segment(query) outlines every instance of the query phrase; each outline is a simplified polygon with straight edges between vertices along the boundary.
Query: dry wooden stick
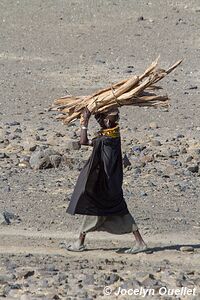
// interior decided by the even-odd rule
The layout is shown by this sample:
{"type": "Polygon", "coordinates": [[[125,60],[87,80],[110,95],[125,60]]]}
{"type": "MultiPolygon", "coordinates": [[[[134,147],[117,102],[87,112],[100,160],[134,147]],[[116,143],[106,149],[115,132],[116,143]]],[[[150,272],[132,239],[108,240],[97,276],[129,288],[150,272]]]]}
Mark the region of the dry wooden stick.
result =
{"type": "Polygon", "coordinates": [[[166,70],[157,68],[159,56],[145,71],[142,75],[138,76],[133,76],[127,79],[122,80],[108,87],[101,89],[90,95],[86,96],[80,96],[76,97],[69,95],[55,100],[50,110],[56,110],[62,113],[56,118],[63,120],[65,124],[68,124],[76,119],[81,117],[82,112],[85,107],[89,107],[88,108],[92,114],[99,112],[103,112],[107,111],[111,108],[113,108],[125,105],[142,106],[163,107],[169,106],[169,100],[167,95],[163,96],[148,91],[155,91],[162,88],[154,84],[159,81],[176,68],[183,61],[181,60],[177,61],[176,63],[166,70]]]}

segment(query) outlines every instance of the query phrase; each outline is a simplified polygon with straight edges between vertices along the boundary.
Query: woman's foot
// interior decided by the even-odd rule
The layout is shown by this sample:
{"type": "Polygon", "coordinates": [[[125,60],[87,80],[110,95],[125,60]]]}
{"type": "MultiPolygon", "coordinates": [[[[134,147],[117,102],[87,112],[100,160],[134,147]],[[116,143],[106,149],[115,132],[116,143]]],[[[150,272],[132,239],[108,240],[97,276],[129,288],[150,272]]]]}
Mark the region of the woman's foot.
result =
{"type": "Polygon", "coordinates": [[[85,239],[86,235],[85,232],[82,232],[79,237],[79,239],[75,242],[71,244],[66,245],[65,243],[62,244],[63,248],[64,248],[69,251],[76,252],[81,252],[86,250],[86,248],[84,244],[85,239]]]}
{"type": "Polygon", "coordinates": [[[69,244],[62,243],[61,246],[63,248],[67,250],[68,251],[77,252],[81,252],[86,251],[86,249],[85,245],[80,243],[80,240],[77,241],[73,243],[69,244]]]}
{"type": "Polygon", "coordinates": [[[86,245],[81,245],[77,246],[76,243],[75,243],[68,245],[66,248],[66,250],[74,252],[82,252],[87,250],[85,246],[86,245]]]}
{"type": "Polygon", "coordinates": [[[135,254],[143,252],[146,252],[148,249],[147,245],[145,243],[143,244],[139,244],[137,243],[136,245],[124,251],[124,253],[129,254],[135,254]]]}

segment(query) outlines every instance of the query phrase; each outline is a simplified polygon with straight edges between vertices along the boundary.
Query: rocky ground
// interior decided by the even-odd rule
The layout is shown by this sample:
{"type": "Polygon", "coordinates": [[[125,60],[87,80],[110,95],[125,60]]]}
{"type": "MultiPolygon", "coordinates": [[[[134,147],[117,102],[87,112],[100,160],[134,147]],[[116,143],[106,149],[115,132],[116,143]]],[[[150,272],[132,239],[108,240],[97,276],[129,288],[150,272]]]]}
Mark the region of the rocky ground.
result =
{"type": "MultiPolygon", "coordinates": [[[[175,299],[174,295],[159,296],[159,287],[165,286],[169,289],[184,287],[200,289],[199,259],[200,255],[200,219],[199,215],[200,171],[199,73],[200,51],[199,21],[200,9],[199,0],[187,1],[103,1],[25,1],[2,0],[0,4],[0,87],[1,91],[0,106],[0,258],[0,299],[91,299],[116,298],[115,292],[119,286],[126,289],[153,288],[157,292],[150,299],[175,299]],[[90,148],[78,146],[79,126],[78,122],[67,127],[56,121],[54,113],[47,111],[53,100],[69,92],[76,95],[88,93],[116,81],[141,72],[159,55],[162,67],[167,67],[180,58],[184,59],[182,65],[161,84],[172,100],[170,110],[131,108],[121,108],[120,125],[121,129],[124,170],[124,194],[130,209],[151,249],[148,254],[126,255],[114,253],[117,248],[132,246],[132,236],[119,237],[100,234],[88,236],[88,246],[90,250],[80,255],[69,253],[60,248],[60,242],[72,240],[77,234],[82,218],[78,216],[72,217],[65,213],[77,176],[91,152],[90,148]],[[113,290],[111,296],[104,295],[103,289],[107,285],[113,290]]],[[[99,128],[92,118],[89,132],[92,137],[99,128]]],[[[142,299],[142,296],[121,295],[117,298],[142,299]]],[[[196,296],[180,296],[176,299],[200,299],[196,296]]]]}

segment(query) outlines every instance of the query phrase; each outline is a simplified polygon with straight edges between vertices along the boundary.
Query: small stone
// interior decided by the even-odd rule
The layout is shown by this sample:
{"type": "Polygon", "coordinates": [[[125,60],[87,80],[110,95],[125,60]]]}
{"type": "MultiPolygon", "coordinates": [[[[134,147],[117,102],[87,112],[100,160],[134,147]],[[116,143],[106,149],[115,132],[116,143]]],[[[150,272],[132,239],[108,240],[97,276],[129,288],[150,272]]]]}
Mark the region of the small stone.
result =
{"type": "Polygon", "coordinates": [[[20,222],[21,220],[19,216],[13,213],[8,211],[4,211],[3,214],[3,216],[7,224],[9,224],[14,221],[20,222]]]}
{"type": "Polygon", "coordinates": [[[161,146],[162,145],[160,141],[158,140],[152,140],[151,143],[152,146],[161,146]]]}
{"type": "MultiPolygon", "coordinates": [[[[66,281],[68,277],[69,276],[65,273],[59,273],[58,276],[58,282],[66,281]]],[[[62,246],[62,245],[61,244],[61,246],[62,246]]]]}
{"type": "Polygon", "coordinates": [[[13,131],[16,133],[22,133],[22,132],[21,128],[17,128],[13,131]]]}
{"type": "Polygon", "coordinates": [[[125,168],[131,165],[131,163],[126,154],[125,154],[123,158],[123,167],[125,168]]]}
{"type": "Polygon", "coordinates": [[[188,156],[185,161],[187,163],[192,161],[193,160],[193,156],[188,156]]]}
{"type": "Polygon", "coordinates": [[[198,89],[198,86],[194,85],[196,86],[191,86],[187,89],[191,90],[198,89]]]}
{"type": "Polygon", "coordinates": [[[16,289],[22,289],[22,285],[17,283],[13,284],[10,284],[10,288],[15,290],[16,289]]]}
{"type": "Polygon", "coordinates": [[[134,146],[133,145],[132,150],[134,153],[135,154],[139,154],[147,147],[142,145],[136,145],[138,146],[134,146]]]}
{"type": "Polygon", "coordinates": [[[150,130],[151,129],[155,129],[159,128],[158,124],[155,122],[151,122],[149,125],[150,130]]]}
{"type": "Polygon", "coordinates": [[[52,299],[55,300],[60,300],[61,299],[57,294],[55,295],[54,295],[52,299]]]}
{"type": "Polygon", "coordinates": [[[49,264],[49,266],[48,264],[46,268],[48,272],[58,272],[58,269],[54,266],[56,265],[53,265],[49,264]]]}
{"type": "Polygon", "coordinates": [[[191,246],[182,246],[181,248],[180,246],[180,251],[185,252],[194,252],[194,248],[191,246]]]}
{"type": "Polygon", "coordinates": [[[178,133],[176,137],[176,139],[181,139],[185,137],[183,134],[179,133],[178,133]]]}
{"type": "Polygon", "coordinates": [[[4,284],[14,279],[15,277],[15,276],[11,274],[11,275],[6,274],[4,275],[5,274],[0,274],[0,284],[4,284]]]}
{"type": "Polygon", "coordinates": [[[61,156],[59,155],[51,155],[50,157],[50,161],[53,167],[56,168],[60,165],[61,161],[61,156]]]}
{"type": "Polygon", "coordinates": [[[134,170],[134,174],[137,178],[142,172],[141,169],[138,167],[137,166],[134,170]]]}
{"type": "Polygon", "coordinates": [[[189,171],[193,173],[198,173],[199,169],[199,166],[197,165],[193,165],[191,166],[190,166],[186,169],[189,171]]]}
{"type": "MultiPolygon", "coordinates": [[[[4,187],[3,191],[6,192],[10,192],[11,190],[10,186],[8,185],[5,187],[4,187]]],[[[8,181],[5,179],[3,179],[3,181],[8,181]]]]}
{"type": "Polygon", "coordinates": [[[0,159],[8,158],[7,157],[7,155],[5,153],[1,152],[0,153],[0,159]]]}
{"type": "Polygon", "coordinates": [[[170,165],[179,167],[183,165],[182,164],[180,161],[176,160],[170,160],[169,164],[170,162],[170,165]]]}
{"type": "Polygon", "coordinates": [[[42,127],[38,127],[37,129],[38,131],[42,131],[46,128],[42,127]]]}
{"type": "Polygon", "coordinates": [[[187,149],[184,147],[182,148],[181,146],[180,151],[181,154],[186,154],[187,153],[187,149]]]}
{"type": "Polygon", "coordinates": [[[142,285],[150,287],[156,284],[157,282],[157,281],[154,276],[153,274],[147,274],[147,275],[143,277],[141,281],[142,285]]]}
{"type": "Polygon", "coordinates": [[[78,150],[82,147],[81,146],[79,141],[69,140],[66,145],[66,148],[70,150],[78,150]]]}
{"type": "MultiPolygon", "coordinates": [[[[9,225],[10,223],[10,221],[6,219],[5,218],[4,214],[0,213],[0,225],[9,225]]],[[[0,281],[1,283],[1,278],[0,281]]]]}
{"type": "Polygon", "coordinates": [[[185,192],[188,188],[188,184],[187,184],[183,182],[184,183],[181,183],[177,184],[178,187],[180,191],[185,192]]]}
{"type": "Polygon", "coordinates": [[[43,150],[38,150],[40,151],[34,152],[31,156],[30,161],[30,165],[33,169],[37,170],[38,169],[46,169],[50,167],[51,165],[49,154],[48,156],[43,150]]]}
{"type": "Polygon", "coordinates": [[[20,122],[15,121],[11,121],[13,122],[6,123],[6,125],[11,126],[16,126],[20,125],[20,122]]]}
{"type": "Polygon", "coordinates": [[[110,275],[106,275],[105,278],[105,282],[109,284],[109,285],[113,284],[118,281],[123,281],[123,280],[119,275],[115,273],[111,273],[110,275]]]}
{"type": "Polygon", "coordinates": [[[184,170],[183,173],[183,175],[188,176],[188,177],[191,176],[191,172],[187,170],[184,170]]]}
{"type": "Polygon", "coordinates": [[[148,194],[144,191],[143,190],[140,194],[141,197],[146,197],[148,194]]]}
{"type": "Polygon", "coordinates": [[[33,270],[29,270],[31,271],[26,272],[23,277],[26,279],[29,277],[34,275],[35,273],[35,271],[33,270]]]}
{"type": "Polygon", "coordinates": [[[26,140],[22,142],[22,145],[25,151],[30,151],[32,152],[36,150],[37,146],[35,139],[31,138],[27,138],[26,140]]]}
{"type": "Polygon", "coordinates": [[[144,155],[140,157],[140,161],[146,163],[154,161],[154,156],[152,155],[144,155]]]}
{"type": "Polygon", "coordinates": [[[134,72],[130,69],[126,69],[125,72],[125,73],[129,73],[127,74],[134,72]]]}
{"type": "Polygon", "coordinates": [[[139,22],[140,21],[144,21],[145,20],[143,16],[139,16],[141,17],[138,17],[137,21],[139,22]]]}
{"type": "Polygon", "coordinates": [[[22,169],[30,167],[29,162],[21,162],[18,164],[19,168],[23,168],[22,169]]]}
{"type": "Polygon", "coordinates": [[[101,59],[96,59],[97,64],[98,63],[105,64],[107,62],[105,60],[101,59]]]}

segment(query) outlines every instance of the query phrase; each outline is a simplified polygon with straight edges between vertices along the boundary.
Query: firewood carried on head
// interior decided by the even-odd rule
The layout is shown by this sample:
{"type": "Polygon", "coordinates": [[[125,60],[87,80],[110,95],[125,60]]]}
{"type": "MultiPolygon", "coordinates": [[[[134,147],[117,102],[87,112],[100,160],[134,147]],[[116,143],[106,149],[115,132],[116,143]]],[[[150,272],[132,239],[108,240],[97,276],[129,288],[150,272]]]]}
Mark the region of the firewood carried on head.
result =
{"type": "Polygon", "coordinates": [[[55,100],[50,110],[55,110],[61,112],[56,118],[63,120],[64,124],[68,124],[76,120],[81,118],[81,113],[86,106],[92,114],[105,112],[111,109],[127,105],[150,107],[169,107],[169,99],[167,95],[157,95],[156,91],[161,88],[155,85],[155,84],[176,68],[182,61],[182,60],[177,61],[176,63],[166,70],[157,68],[158,62],[158,57],[145,71],[141,76],[133,76],[127,79],[118,82],[106,88],[101,89],[90,95],[86,96],[77,96],[77,97],[69,95],[63,97],[55,100]]]}

